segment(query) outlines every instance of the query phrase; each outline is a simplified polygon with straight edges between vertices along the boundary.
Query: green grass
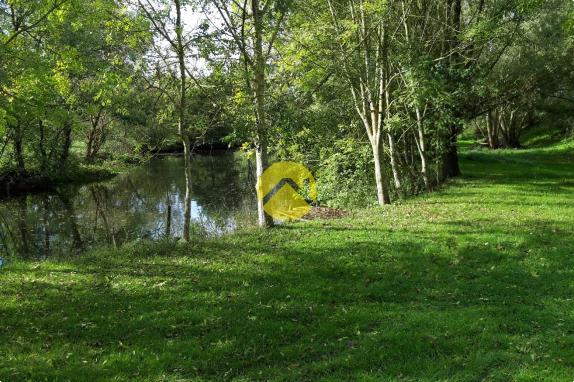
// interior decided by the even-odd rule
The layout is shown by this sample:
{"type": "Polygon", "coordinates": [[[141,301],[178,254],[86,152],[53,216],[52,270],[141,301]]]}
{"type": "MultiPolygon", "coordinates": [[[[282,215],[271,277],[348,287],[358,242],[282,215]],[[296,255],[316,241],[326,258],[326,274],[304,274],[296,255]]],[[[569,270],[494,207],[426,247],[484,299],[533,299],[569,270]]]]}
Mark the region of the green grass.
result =
{"type": "Polygon", "coordinates": [[[568,131],[564,126],[560,126],[560,123],[555,125],[551,125],[537,126],[527,130],[521,134],[521,142],[524,147],[533,148],[539,148],[554,145],[564,140],[568,135],[569,137],[568,131]]]}
{"type": "Polygon", "coordinates": [[[189,244],[161,243],[134,243],[118,250],[102,250],[74,260],[33,263],[12,263],[0,271],[0,381],[34,380],[195,381],[219,380],[362,381],[568,381],[574,380],[574,151],[571,143],[549,149],[498,152],[472,151],[461,156],[465,177],[453,182],[440,192],[384,208],[356,211],[342,220],[293,223],[268,232],[246,231],[222,239],[189,244]]]}

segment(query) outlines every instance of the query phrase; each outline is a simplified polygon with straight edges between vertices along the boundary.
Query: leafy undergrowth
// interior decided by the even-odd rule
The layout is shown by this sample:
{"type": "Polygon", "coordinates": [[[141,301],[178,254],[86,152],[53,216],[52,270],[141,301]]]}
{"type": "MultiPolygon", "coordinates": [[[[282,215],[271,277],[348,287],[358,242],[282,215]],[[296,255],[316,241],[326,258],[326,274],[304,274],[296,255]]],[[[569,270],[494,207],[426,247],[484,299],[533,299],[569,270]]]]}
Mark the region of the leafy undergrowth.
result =
{"type": "Polygon", "coordinates": [[[63,185],[70,184],[83,184],[107,180],[128,169],[134,165],[123,161],[105,161],[93,164],[76,164],[57,170],[52,170],[44,173],[36,169],[30,170],[20,173],[12,169],[0,170],[0,198],[29,193],[51,191],[63,185]]]}
{"type": "Polygon", "coordinates": [[[555,123],[552,125],[536,126],[525,131],[521,135],[520,140],[524,147],[533,148],[537,148],[546,147],[558,144],[565,139],[569,135],[568,128],[560,124],[555,123]]]}
{"type": "Polygon", "coordinates": [[[117,250],[102,250],[74,260],[33,263],[12,263],[0,271],[0,381],[32,380],[201,381],[209,380],[378,381],[570,381],[574,379],[574,158],[571,144],[550,150],[471,152],[462,155],[464,176],[439,193],[410,200],[389,207],[358,211],[338,220],[322,220],[286,225],[267,232],[247,231],[216,240],[185,245],[172,243],[136,243],[117,250]]]}

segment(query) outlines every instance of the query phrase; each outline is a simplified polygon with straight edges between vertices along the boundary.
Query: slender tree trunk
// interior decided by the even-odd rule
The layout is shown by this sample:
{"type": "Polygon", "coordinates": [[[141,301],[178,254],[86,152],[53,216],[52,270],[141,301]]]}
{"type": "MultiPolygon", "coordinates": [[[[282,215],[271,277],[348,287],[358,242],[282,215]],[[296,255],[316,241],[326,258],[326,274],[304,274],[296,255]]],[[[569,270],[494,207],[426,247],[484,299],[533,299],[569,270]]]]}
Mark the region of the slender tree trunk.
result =
{"type": "MultiPolygon", "coordinates": [[[[390,74],[388,54],[388,39],[385,27],[381,28],[382,39],[381,48],[382,50],[380,56],[382,57],[383,61],[381,68],[381,77],[382,81],[380,90],[381,96],[381,101],[384,106],[384,113],[381,111],[381,117],[384,117],[386,121],[390,118],[391,110],[391,104],[390,100],[391,94],[390,86],[391,84],[389,78],[390,74]]],[[[387,135],[389,143],[390,159],[391,167],[395,188],[398,194],[402,197],[402,183],[401,183],[397,160],[397,152],[394,135],[389,131],[387,135]]]]}
{"type": "Polygon", "coordinates": [[[506,146],[510,148],[520,148],[519,134],[518,129],[519,129],[517,114],[516,110],[511,110],[505,128],[504,132],[506,137],[504,137],[506,146]]]}
{"type": "Polygon", "coordinates": [[[495,126],[493,126],[492,119],[492,112],[490,111],[489,110],[485,117],[486,122],[487,136],[488,145],[490,149],[495,149],[499,146],[496,142],[495,130],[495,126]]]}
{"type": "MultiPolygon", "coordinates": [[[[262,15],[259,4],[259,0],[252,0],[252,7],[255,35],[254,58],[255,56],[254,76],[256,119],[257,126],[256,129],[257,134],[256,149],[256,175],[258,183],[263,173],[268,166],[266,137],[267,131],[266,121],[265,102],[266,81],[265,76],[265,62],[263,50],[263,32],[262,15]]],[[[262,199],[258,201],[257,205],[258,211],[258,223],[260,227],[271,227],[273,224],[273,219],[265,213],[262,199]]]]}
{"type": "Polygon", "coordinates": [[[4,155],[5,151],[8,146],[9,142],[9,135],[7,134],[3,137],[2,138],[2,146],[0,149],[0,160],[4,155]]]}
{"type": "Polygon", "coordinates": [[[375,178],[377,190],[377,197],[379,205],[383,206],[384,205],[390,204],[390,199],[389,195],[384,174],[384,170],[381,162],[380,155],[380,141],[378,142],[374,142],[371,144],[372,148],[375,168],[375,178]]]}
{"type": "Polygon", "coordinates": [[[38,122],[38,129],[40,137],[39,138],[39,142],[38,149],[40,157],[40,168],[42,173],[46,173],[48,166],[48,161],[45,144],[45,131],[44,127],[43,122],[44,121],[40,120],[38,122]]]}
{"type": "Polygon", "coordinates": [[[184,221],[183,240],[189,241],[190,237],[191,213],[192,184],[191,173],[191,144],[186,119],[187,97],[186,98],[187,77],[185,57],[185,48],[183,40],[182,5],[180,0],[174,0],[176,8],[176,46],[180,75],[180,96],[178,108],[178,132],[182,140],[184,148],[184,159],[186,190],[184,212],[184,221]]]}
{"type": "MultiPolygon", "coordinates": [[[[455,70],[460,70],[462,65],[462,54],[458,51],[460,48],[460,38],[462,19],[462,0],[449,0],[451,18],[448,20],[451,26],[449,29],[450,39],[450,48],[453,53],[450,57],[450,67],[455,70]]],[[[443,155],[442,179],[457,177],[461,175],[458,159],[458,148],[457,144],[459,129],[459,125],[452,124],[446,137],[446,149],[443,155]]],[[[454,79],[457,81],[460,79],[454,79]]]]}
{"type": "MultiPolygon", "coordinates": [[[[256,172],[257,182],[259,182],[264,171],[267,166],[267,156],[265,150],[263,150],[261,145],[256,146],[256,172]]],[[[263,200],[258,198],[257,204],[258,216],[258,222],[259,226],[264,227],[269,227],[273,226],[273,219],[264,211],[264,207],[263,200]]]]}
{"type": "Polygon", "coordinates": [[[25,172],[25,163],[23,149],[23,142],[21,126],[20,121],[18,121],[14,129],[14,142],[13,146],[15,158],[16,159],[17,171],[21,174],[25,172]]]}
{"type": "Polygon", "coordinates": [[[458,149],[457,145],[458,135],[458,126],[451,126],[448,137],[447,142],[447,146],[443,155],[443,161],[442,178],[445,179],[450,178],[457,177],[461,175],[461,171],[459,166],[458,149]]]}
{"type": "Polygon", "coordinates": [[[172,212],[172,207],[171,202],[168,195],[166,199],[166,207],[167,205],[166,212],[166,223],[165,236],[169,238],[171,235],[172,212]]]}
{"type": "Polygon", "coordinates": [[[95,147],[97,146],[96,141],[98,133],[98,128],[100,123],[102,108],[100,108],[97,115],[91,119],[91,128],[89,132],[88,131],[86,150],[85,157],[86,161],[91,162],[94,158],[96,154],[96,150],[95,147]]]}
{"type": "Polygon", "coordinates": [[[149,2],[144,2],[154,11],[153,15],[142,1],[138,1],[139,6],[143,11],[158,33],[168,42],[176,56],[179,72],[179,99],[174,105],[177,113],[178,123],[178,134],[182,142],[184,150],[184,171],[186,191],[184,205],[184,223],[182,237],[183,241],[190,241],[191,219],[192,184],[191,157],[191,139],[189,129],[189,123],[187,117],[187,72],[185,51],[186,49],[186,44],[184,40],[184,25],[182,16],[185,0],[172,0],[175,7],[176,16],[175,21],[175,39],[168,36],[171,32],[164,23],[156,19],[157,14],[149,2]]]}
{"type": "Polygon", "coordinates": [[[417,128],[418,132],[418,148],[419,154],[421,161],[421,173],[426,190],[430,192],[430,186],[428,174],[428,168],[426,152],[426,146],[424,133],[422,119],[422,117],[419,106],[416,107],[417,128]]]}
{"type": "Polygon", "coordinates": [[[73,127],[71,119],[67,117],[64,123],[63,133],[64,141],[63,139],[62,149],[60,157],[60,165],[64,167],[67,163],[69,158],[70,150],[72,142],[72,127],[73,127]]]}
{"type": "Polygon", "coordinates": [[[191,158],[191,153],[190,142],[188,137],[183,137],[184,153],[184,166],[186,186],[185,202],[184,211],[184,225],[183,238],[186,242],[190,240],[191,214],[192,190],[192,185],[191,158]]]}
{"type": "Polygon", "coordinates": [[[94,136],[93,131],[91,131],[88,133],[88,137],[86,146],[85,159],[87,162],[91,162],[93,159],[93,155],[92,151],[94,140],[94,136]]]}
{"type": "Polygon", "coordinates": [[[402,186],[400,178],[396,156],[396,145],[394,140],[394,136],[390,133],[387,134],[389,144],[390,158],[391,168],[393,175],[393,177],[395,188],[402,198],[402,186]]]}

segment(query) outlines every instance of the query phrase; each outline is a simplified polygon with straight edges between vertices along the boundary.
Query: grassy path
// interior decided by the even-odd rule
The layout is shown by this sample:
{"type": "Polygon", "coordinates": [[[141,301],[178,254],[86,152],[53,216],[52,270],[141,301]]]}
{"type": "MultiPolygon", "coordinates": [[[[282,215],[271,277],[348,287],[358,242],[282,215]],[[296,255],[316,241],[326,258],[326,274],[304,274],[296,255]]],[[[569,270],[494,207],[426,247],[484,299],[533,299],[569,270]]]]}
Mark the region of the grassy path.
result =
{"type": "Polygon", "coordinates": [[[463,167],[466,176],[439,193],[414,199],[388,208],[359,211],[342,220],[299,223],[266,232],[246,232],[220,240],[186,246],[170,244],[135,244],[116,251],[101,251],[76,261],[10,265],[0,271],[0,381],[34,380],[201,381],[209,380],[442,381],[574,381],[574,149],[564,146],[549,150],[464,154],[463,167]]]}

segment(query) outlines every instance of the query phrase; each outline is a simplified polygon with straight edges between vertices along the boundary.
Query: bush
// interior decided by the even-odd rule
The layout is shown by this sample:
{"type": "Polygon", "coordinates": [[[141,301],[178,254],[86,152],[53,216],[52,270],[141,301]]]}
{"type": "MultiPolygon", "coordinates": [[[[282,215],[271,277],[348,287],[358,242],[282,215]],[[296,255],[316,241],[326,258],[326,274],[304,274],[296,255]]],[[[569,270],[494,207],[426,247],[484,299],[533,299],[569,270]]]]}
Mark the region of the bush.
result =
{"type": "Polygon", "coordinates": [[[318,202],[322,204],[337,208],[360,207],[376,204],[376,186],[374,180],[374,171],[372,154],[369,144],[362,143],[352,138],[347,138],[335,141],[332,147],[324,148],[320,154],[320,164],[316,173],[318,184],[318,202]]]}

